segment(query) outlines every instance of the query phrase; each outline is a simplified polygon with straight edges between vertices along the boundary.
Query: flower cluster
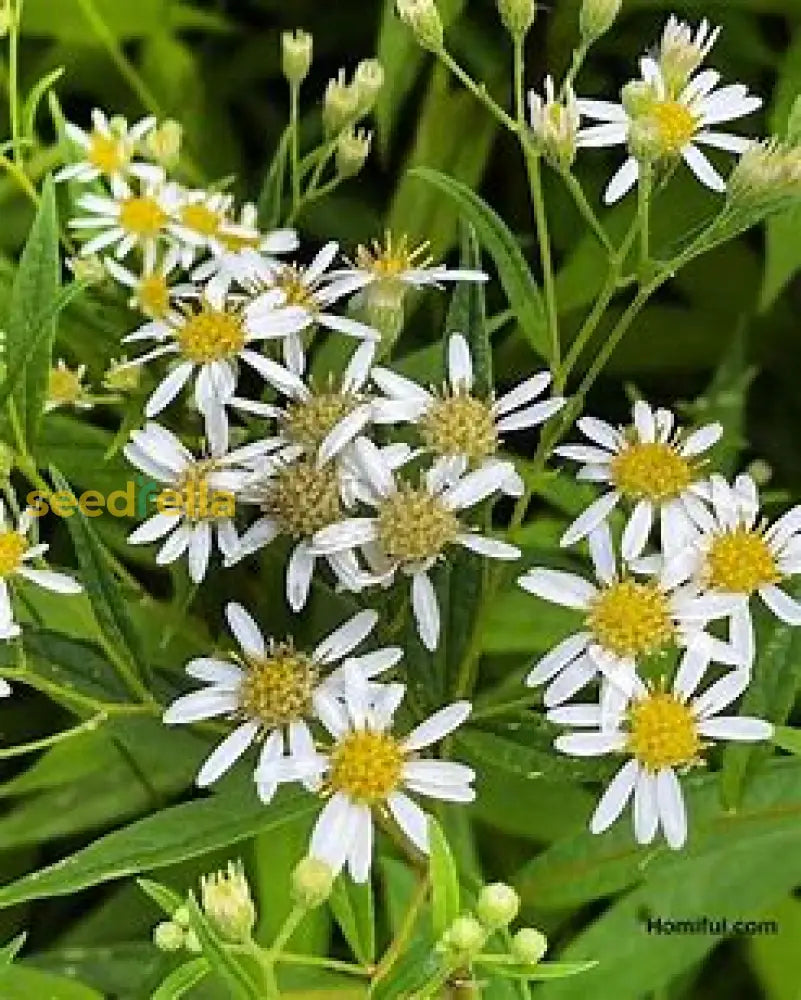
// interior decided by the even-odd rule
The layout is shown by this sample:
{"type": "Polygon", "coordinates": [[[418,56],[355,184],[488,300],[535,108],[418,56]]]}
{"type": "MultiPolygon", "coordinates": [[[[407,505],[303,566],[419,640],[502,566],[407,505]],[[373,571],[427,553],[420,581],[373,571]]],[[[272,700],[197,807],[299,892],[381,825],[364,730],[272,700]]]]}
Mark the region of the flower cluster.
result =
{"type": "Polygon", "coordinates": [[[557,738],[557,749],[575,755],[623,754],[628,758],[600,801],[590,825],[596,833],[613,824],[633,794],[636,839],[642,843],[652,842],[660,825],[671,848],[681,848],[687,836],[686,814],[677,775],[700,763],[713,740],[769,740],[773,726],[759,719],[722,714],[749,685],[756,651],[750,606],[758,596],[783,623],[801,625],[801,604],[779,586],[801,570],[801,507],[795,507],[770,526],[761,516],[757,488],[751,476],[739,475],[732,484],[704,467],[703,455],[721,437],[720,425],[707,425],[689,433],[676,425],[672,412],[636,402],[631,427],[617,428],[590,416],[577,423],[591,444],[562,446],[558,454],[581,463],[580,480],[609,484],[609,490],[587,508],[565,532],[561,544],[568,547],[586,536],[597,582],[559,570],[534,567],[518,580],[533,595],[581,612],[584,624],[541,659],[527,678],[530,685],[548,684],[543,695],[550,721],[580,730],[557,738]],[[601,694],[597,703],[564,703],[599,678],[601,694]],[[678,664],[671,685],[650,675],[655,664],[668,668],[672,651],[678,651],[678,664]],[[609,521],[618,506],[627,510],[618,554],[609,521]],[[705,678],[714,671],[721,676],[705,687],[705,678]],[[656,549],[647,549],[656,534],[656,549]]]}

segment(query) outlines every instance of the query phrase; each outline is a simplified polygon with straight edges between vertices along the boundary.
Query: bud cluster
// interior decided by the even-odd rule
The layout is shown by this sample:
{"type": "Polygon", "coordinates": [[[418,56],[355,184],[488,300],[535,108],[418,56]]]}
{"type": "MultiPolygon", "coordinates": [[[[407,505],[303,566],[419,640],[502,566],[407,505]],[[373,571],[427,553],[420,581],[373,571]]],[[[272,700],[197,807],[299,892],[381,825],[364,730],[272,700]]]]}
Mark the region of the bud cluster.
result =
{"type": "Polygon", "coordinates": [[[169,953],[185,950],[198,955],[202,950],[197,936],[190,926],[189,912],[187,906],[180,906],[173,914],[171,920],[159,922],[153,930],[153,943],[158,950],[169,953]]]}
{"type": "Polygon", "coordinates": [[[768,200],[778,202],[788,199],[801,197],[801,146],[773,138],[762,143],[756,143],[742,155],[731,176],[729,183],[729,199],[734,202],[760,202],[768,200]]]}
{"type": "MultiPolygon", "coordinates": [[[[341,69],[336,77],[330,79],[325,92],[323,104],[323,129],[328,138],[347,136],[351,137],[350,158],[345,153],[344,160],[351,164],[358,160],[351,151],[357,146],[361,149],[366,145],[369,152],[369,137],[364,133],[356,133],[355,125],[372,111],[384,82],[384,69],[376,59],[359,62],[351,82],[347,82],[345,70],[341,69]]],[[[367,156],[366,151],[357,169],[350,165],[350,173],[343,171],[343,176],[351,176],[360,170],[367,156]]]]}

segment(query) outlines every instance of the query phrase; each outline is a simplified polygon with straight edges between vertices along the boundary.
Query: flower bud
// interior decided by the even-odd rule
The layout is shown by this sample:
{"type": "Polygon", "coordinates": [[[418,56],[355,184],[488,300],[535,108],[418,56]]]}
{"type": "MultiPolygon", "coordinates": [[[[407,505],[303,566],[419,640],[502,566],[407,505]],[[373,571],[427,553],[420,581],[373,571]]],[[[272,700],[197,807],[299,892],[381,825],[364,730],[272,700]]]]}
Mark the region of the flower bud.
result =
{"type": "Polygon", "coordinates": [[[304,81],[308,74],[311,66],[313,54],[313,36],[299,28],[292,32],[284,32],[281,37],[282,67],[284,75],[291,85],[298,86],[304,81]]]}
{"type": "Polygon", "coordinates": [[[186,905],[182,905],[175,910],[172,916],[172,921],[187,930],[190,926],[190,919],[188,907],[186,905]]]}
{"type": "Polygon", "coordinates": [[[338,174],[343,178],[349,178],[355,176],[362,170],[369,154],[373,134],[362,129],[353,129],[342,132],[337,142],[336,157],[335,161],[338,174]]]}
{"type": "Polygon", "coordinates": [[[191,930],[186,931],[184,939],[184,946],[190,953],[198,954],[202,953],[202,947],[195,931],[190,929],[191,930]]]}
{"type": "Polygon", "coordinates": [[[534,0],[497,0],[498,11],[504,26],[513,38],[523,38],[531,28],[535,17],[536,9],[534,0]]]}
{"type": "Polygon", "coordinates": [[[528,964],[537,964],[547,952],[548,943],[546,937],[539,931],[534,928],[521,928],[514,936],[511,942],[511,952],[518,961],[528,964]]]}
{"type": "Polygon", "coordinates": [[[377,59],[369,59],[360,61],[355,71],[352,86],[357,96],[358,112],[359,116],[367,115],[374,107],[379,93],[384,83],[385,75],[382,64],[377,59]]]}
{"type": "Polygon", "coordinates": [[[156,925],[153,931],[153,943],[158,950],[165,952],[176,952],[182,949],[185,943],[185,931],[175,923],[171,921],[163,921],[156,925]]]}
{"type": "Polygon", "coordinates": [[[622,0],[583,0],[580,16],[580,32],[585,45],[594,42],[607,32],[611,27],[619,14],[622,4],[622,0]]]}
{"type": "Polygon", "coordinates": [[[484,886],[479,895],[476,907],[477,916],[483,924],[492,929],[496,929],[507,926],[513,921],[519,912],[520,904],[520,899],[516,891],[509,885],[502,883],[495,883],[484,886]]]}
{"type": "Polygon", "coordinates": [[[102,382],[103,387],[114,392],[129,392],[134,391],[139,387],[141,380],[141,365],[128,364],[126,356],[124,356],[118,359],[112,359],[104,375],[102,382]]]}
{"type": "Polygon", "coordinates": [[[107,272],[102,260],[96,254],[85,257],[72,257],[67,259],[67,267],[78,281],[90,286],[100,285],[107,279],[107,272]]]}
{"type": "Polygon", "coordinates": [[[479,920],[472,916],[460,916],[455,920],[444,934],[439,946],[439,950],[449,955],[455,965],[469,965],[472,959],[478,955],[483,947],[487,937],[487,930],[479,920]]]}
{"type": "Polygon", "coordinates": [[[209,920],[226,940],[236,943],[243,943],[249,940],[256,921],[256,910],[242,864],[229,862],[226,870],[209,875],[201,879],[201,894],[203,909],[209,920]]]}
{"type": "Polygon", "coordinates": [[[626,84],[621,90],[621,101],[624,109],[630,118],[637,118],[649,113],[657,100],[657,94],[652,84],[642,80],[633,80],[626,84]]]}
{"type": "Polygon", "coordinates": [[[632,121],[629,128],[628,147],[632,156],[642,163],[654,163],[664,155],[665,151],[659,126],[647,115],[632,121]]]}
{"type": "Polygon", "coordinates": [[[356,89],[345,82],[345,70],[340,70],[338,76],[330,80],[326,89],[323,106],[323,124],[325,133],[329,138],[339,134],[355,120],[358,114],[358,95],[356,89]]]}
{"type": "Polygon", "coordinates": [[[306,857],[300,861],[293,871],[291,888],[293,901],[298,905],[311,910],[321,905],[329,898],[333,885],[335,874],[329,865],[322,861],[311,857],[306,857]]]}
{"type": "Polygon", "coordinates": [[[365,323],[378,331],[381,335],[378,357],[386,357],[402,332],[405,320],[404,301],[405,292],[408,286],[398,281],[385,280],[372,283],[364,292],[362,318],[365,323]]]}
{"type": "Polygon", "coordinates": [[[183,129],[180,123],[172,119],[167,119],[148,134],[143,143],[146,153],[157,163],[167,169],[172,169],[178,164],[180,157],[183,129]]]}
{"type": "Polygon", "coordinates": [[[545,95],[544,99],[534,91],[530,92],[529,99],[531,126],[532,134],[540,151],[555,168],[562,170],[569,170],[575,160],[578,146],[578,134],[580,122],[580,114],[575,96],[571,88],[567,88],[564,101],[557,100],[553,78],[549,75],[545,81],[545,95]]]}
{"type": "Polygon", "coordinates": [[[402,21],[410,27],[418,43],[424,48],[436,53],[443,49],[444,37],[444,29],[439,12],[434,0],[397,0],[397,12],[402,21]]]}

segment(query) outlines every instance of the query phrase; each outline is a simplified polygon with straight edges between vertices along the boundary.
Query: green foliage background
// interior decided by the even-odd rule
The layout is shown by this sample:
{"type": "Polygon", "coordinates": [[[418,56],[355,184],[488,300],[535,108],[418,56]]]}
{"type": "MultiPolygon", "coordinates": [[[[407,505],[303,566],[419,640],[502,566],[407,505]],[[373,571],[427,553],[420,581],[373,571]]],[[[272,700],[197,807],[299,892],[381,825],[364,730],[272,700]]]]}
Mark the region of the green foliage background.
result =
{"type": "MultiPolygon", "coordinates": [[[[598,958],[598,973],[537,987],[533,994],[547,1000],[593,997],[602,1000],[797,1000],[801,993],[801,899],[801,766],[794,758],[777,762],[751,780],[753,759],[736,752],[724,760],[723,801],[740,809],[723,813],[719,780],[700,774],[691,779],[691,843],[685,854],[635,849],[626,824],[598,839],[586,833],[598,770],[558,760],[547,750],[552,734],[521,721],[494,723],[490,706],[516,692],[527,664],[565,633],[569,623],[557,613],[535,614],[529,598],[510,589],[498,595],[482,637],[481,725],[456,741],[456,750],[480,769],[478,803],[448,824],[462,872],[513,881],[523,893],[526,919],[546,930],[561,958],[598,958]],[[776,919],[780,935],[722,941],[714,936],[654,938],[643,929],[648,916],[776,919]]],[[[65,67],[57,91],[67,116],[82,122],[94,104],[136,118],[150,106],[182,121],[198,177],[208,181],[232,174],[238,196],[256,196],[285,120],[285,88],[279,68],[278,29],[301,26],[314,33],[316,60],[305,93],[309,132],[317,128],[316,96],[339,67],[377,53],[389,77],[377,111],[375,153],[362,177],[304,214],[306,239],[338,238],[348,247],[388,229],[431,240],[438,255],[453,252],[459,233],[454,205],[407,170],[418,165],[438,168],[478,190],[518,235],[529,259],[535,254],[520,152],[475,102],[436,69],[380,0],[227,0],[96,0],[112,38],[98,37],[77,0],[26,0],[21,57],[23,93],[53,68],[65,67]],[[119,43],[140,72],[145,94],[124,78],[108,52],[119,43]]],[[[727,473],[759,457],[770,465],[769,499],[782,504],[801,495],[798,385],[801,216],[796,210],[689,266],[643,314],[589,399],[589,409],[621,421],[635,390],[666,404],[683,399],[688,417],[720,418],[728,430],[722,464],[727,473]]],[[[108,879],[167,864],[160,878],[182,888],[236,851],[243,852],[256,876],[265,938],[286,913],[286,880],[308,834],[309,809],[289,797],[270,813],[255,805],[245,777],[237,772],[191,821],[172,814],[169,851],[166,828],[141,828],[134,856],[106,841],[94,863],[102,878],[62,869],[48,880],[0,892],[2,941],[29,927],[28,961],[1,998],[146,998],[170,965],[147,941],[158,912],[131,882],[108,879]],[[91,987],[50,993],[41,972],[76,976],[91,987]]],[[[171,730],[146,717],[122,717],[37,759],[4,763],[0,800],[0,868],[4,884],[82,849],[98,836],[185,799],[208,742],[203,736],[171,730]]],[[[101,560],[95,563],[90,596],[74,604],[32,594],[28,614],[39,626],[27,651],[38,670],[112,702],[122,698],[107,659],[136,656],[117,614],[121,597],[165,695],[177,687],[184,660],[214,643],[226,594],[203,590],[186,615],[184,577],[150,574],[147,554],[125,547],[126,524],[105,517],[92,527],[128,569],[119,588],[101,560]],[[173,595],[169,602],[146,597],[137,580],[146,578],[150,592],[173,595]]],[[[580,80],[580,95],[612,97],[669,12],[725,25],[713,62],[725,75],[771,97],[751,128],[761,135],[782,123],[801,86],[801,3],[797,0],[727,0],[707,3],[627,0],[616,30],[599,44],[580,80]]],[[[127,478],[122,459],[103,459],[117,427],[103,411],[88,421],[58,414],[44,419],[39,435],[39,464],[56,466],[73,486],[109,491],[127,478]]],[[[603,279],[604,261],[558,184],[548,185],[548,200],[559,267],[558,290],[564,328],[570,336],[603,279]]],[[[510,78],[509,48],[491,0],[442,0],[456,57],[503,98],[510,78]]],[[[73,304],[60,321],[55,355],[87,364],[96,381],[129,321],[119,301],[73,304]]],[[[765,625],[752,710],[785,715],[795,699],[801,644],[786,628],[765,625]]],[[[529,86],[565,69],[575,37],[577,2],[556,0],[541,12],[527,47],[529,86]]],[[[542,484],[538,517],[518,532],[528,561],[570,562],[554,552],[561,527],[591,495],[561,480],[542,484]]],[[[656,255],[665,257],[678,236],[714,209],[714,197],[682,171],[655,208],[656,255]]],[[[258,572],[248,565],[220,578],[278,634],[292,626],[282,601],[281,559],[266,554],[258,572]]],[[[31,207],[9,175],[0,176],[0,312],[5,323],[13,267],[32,220],[31,207]]],[[[445,298],[417,310],[398,347],[404,371],[437,381],[445,298]]],[[[0,705],[2,745],[12,745],[70,723],[51,702],[18,686],[14,698],[0,705]]],[[[494,363],[499,385],[528,373],[536,362],[523,332],[508,323],[496,335],[494,363]]],[[[380,864],[382,934],[395,924],[410,887],[404,868],[389,858],[380,864]]],[[[581,157],[578,170],[597,203],[615,156],[592,151],[581,157]]],[[[320,635],[341,613],[330,594],[319,592],[303,625],[308,636],[320,635]]],[[[34,173],[43,177],[57,162],[47,115],[42,113],[38,146],[28,154],[34,173]]],[[[334,929],[322,912],[294,948],[322,949],[334,929]]],[[[69,523],[85,574],[92,569],[93,537],[69,523]]],[[[55,561],[72,562],[70,533],[62,523],[53,537],[55,561]]],[[[299,979],[293,997],[356,997],[352,988],[323,994],[299,979]]],[[[632,211],[630,199],[610,212],[610,231],[622,234],[632,211]]],[[[413,699],[436,704],[440,692],[422,690],[413,699]]],[[[489,292],[491,314],[504,305],[495,288],[489,292]]],[[[514,996],[498,983],[490,1000],[514,996]]]]}

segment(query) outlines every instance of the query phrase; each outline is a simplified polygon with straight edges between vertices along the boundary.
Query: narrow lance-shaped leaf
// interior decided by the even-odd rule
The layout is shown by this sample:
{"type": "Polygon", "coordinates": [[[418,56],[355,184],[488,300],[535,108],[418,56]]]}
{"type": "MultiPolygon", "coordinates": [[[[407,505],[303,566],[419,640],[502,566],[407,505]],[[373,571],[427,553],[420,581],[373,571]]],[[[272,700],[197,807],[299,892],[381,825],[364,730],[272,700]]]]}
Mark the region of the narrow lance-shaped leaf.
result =
{"type": "Polygon", "coordinates": [[[363,964],[372,964],[375,959],[376,944],[374,904],[372,885],[368,882],[364,885],[358,885],[345,876],[341,876],[335,881],[329,901],[330,908],[355,957],[363,964]]]}
{"type": "Polygon", "coordinates": [[[151,1000],[179,1000],[203,980],[211,969],[208,961],[204,956],[185,963],[172,971],[156,990],[152,994],[151,1000]]]}
{"type": "Polygon", "coordinates": [[[430,858],[430,872],[432,887],[432,922],[434,939],[438,941],[459,915],[460,909],[460,893],[458,873],[455,862],[446,838],[439,824],[433,818],[429,818],[430,858]]]}

